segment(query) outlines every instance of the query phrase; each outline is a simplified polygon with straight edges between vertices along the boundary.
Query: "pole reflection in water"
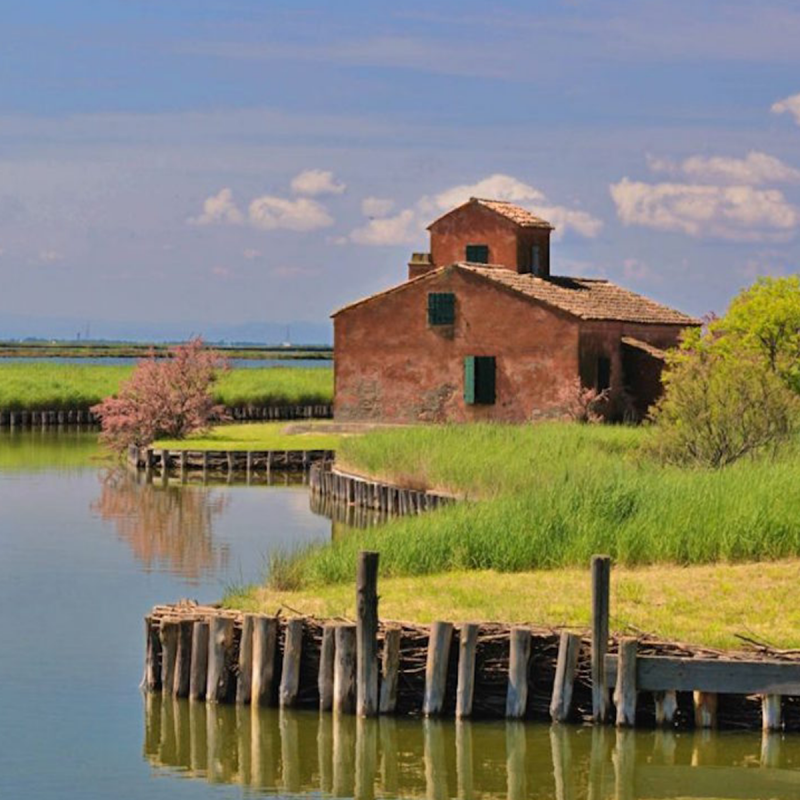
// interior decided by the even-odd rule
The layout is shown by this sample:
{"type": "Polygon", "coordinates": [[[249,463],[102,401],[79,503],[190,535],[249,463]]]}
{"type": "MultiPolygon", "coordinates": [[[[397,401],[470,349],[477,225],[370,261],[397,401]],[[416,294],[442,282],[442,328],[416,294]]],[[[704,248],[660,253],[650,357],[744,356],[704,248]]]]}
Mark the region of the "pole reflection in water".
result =
{"type": "Polygon", "coordinates": [[[144,696],[145,726],[144,755],[154,768],[215,783],[236,784],[259,793],[291,796],[315,794],[369,800],[379,797],[424,797],[430,800],[487,798],[572,800],[576,798],[627,800],[650,798],[800,798],[800,739],[773,734],[717,734],[710,732],[637,731],[555,725],[393,718],[359,719],[354,716],[199,703],[151,694],[144,696]]]}

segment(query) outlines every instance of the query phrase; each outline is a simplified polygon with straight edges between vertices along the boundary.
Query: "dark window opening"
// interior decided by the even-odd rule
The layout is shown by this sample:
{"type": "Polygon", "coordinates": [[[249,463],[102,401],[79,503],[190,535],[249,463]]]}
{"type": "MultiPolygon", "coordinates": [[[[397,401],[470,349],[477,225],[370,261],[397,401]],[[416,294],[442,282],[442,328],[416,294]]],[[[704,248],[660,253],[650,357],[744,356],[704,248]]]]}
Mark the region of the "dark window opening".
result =
{"type": "Polygon", "coordinates": [[[597,378],[596,387],[598,391],[603,391],[610,388],[611,378],[611,362],[609,358],[604,356],[600,356],[597,361],[597,378]]]}
{"type": "Polygon", "coordinates": [[[489,249],[488,245],[482,244],[468,244],[466,247],[466,261],[472,263],[489,264],[489,249]]]}
{"type": "Polygon", "coordinates": [[[452,325],[455,321],[455,295],[452,293],[428,293],[428,323],[433,326],[440,325],[452,325]]]}
{"type": "Polygon", "coordinates": [[[495,403],[496,395],[496,359],[492,356],[469,356],[464,359],[464,399],[467,405],[490,405],[495,403]]]}
{"type": "Polygon", "coordinates": [[[541,267],[541,250],[540,245],[533,245],[531,251],[531,272],[536,276],[540,275],[541,267]]]}

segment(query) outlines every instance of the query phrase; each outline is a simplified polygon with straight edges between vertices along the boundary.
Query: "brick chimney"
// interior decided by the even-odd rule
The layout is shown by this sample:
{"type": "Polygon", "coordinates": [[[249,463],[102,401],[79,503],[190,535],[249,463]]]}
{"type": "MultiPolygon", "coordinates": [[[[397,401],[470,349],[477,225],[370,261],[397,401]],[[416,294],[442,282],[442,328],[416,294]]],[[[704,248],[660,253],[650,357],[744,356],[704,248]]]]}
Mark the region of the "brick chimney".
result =
{"type": "Polygon", "coordinates": [[[431,260],[431,254],[427,252],[413,252],[408,265],[408,279],[411,280],[427,273],[435,268],[431,260]]]}

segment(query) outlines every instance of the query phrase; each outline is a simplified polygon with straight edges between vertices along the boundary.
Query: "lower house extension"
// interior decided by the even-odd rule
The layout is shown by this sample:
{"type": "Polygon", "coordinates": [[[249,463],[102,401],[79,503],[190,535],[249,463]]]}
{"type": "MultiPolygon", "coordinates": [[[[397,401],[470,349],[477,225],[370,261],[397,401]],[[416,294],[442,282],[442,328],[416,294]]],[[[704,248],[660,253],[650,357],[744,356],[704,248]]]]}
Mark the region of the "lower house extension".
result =
{"type": "Polygon", "coordinates": [[[406,282],[351,304],[334,313],[335,417],[340,420],[399,422],[486,421],[520,422],[562,415],[575,383],[608,391],[608,407],[615,416],[642,417],[660,393],[664,351],[678,343],[683,329],[700,324],[696,319],[605,280],[551,276],[549,242],[552,226],[519,206],[504,202],[474,198],[431,223],[431,253],[414,253],[406,282]]]}

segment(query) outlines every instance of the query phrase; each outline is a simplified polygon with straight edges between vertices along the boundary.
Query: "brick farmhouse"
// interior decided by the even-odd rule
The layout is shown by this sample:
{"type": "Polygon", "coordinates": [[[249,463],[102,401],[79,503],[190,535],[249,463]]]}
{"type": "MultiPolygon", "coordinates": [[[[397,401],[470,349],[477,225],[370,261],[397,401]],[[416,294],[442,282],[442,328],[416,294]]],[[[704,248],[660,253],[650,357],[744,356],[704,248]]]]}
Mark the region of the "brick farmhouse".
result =
{"type": "Polygon", "coordinates": [[[677,344],[684,328],[698,325],[698,320],[604,280],[550,275],[550,235],[554,227],[523,208],[506,202],[473,198],[430,224],[430,253],[413,253],[407,282],[348,305],[334,313],[335,417],[341,420],[419,422],[496,420],[519,422],[562,415],[571,388],[578,378],[583,386],[609,390],[609,408],[616,413],[641,417],[660,392],[664,350],[677,344]]]}

